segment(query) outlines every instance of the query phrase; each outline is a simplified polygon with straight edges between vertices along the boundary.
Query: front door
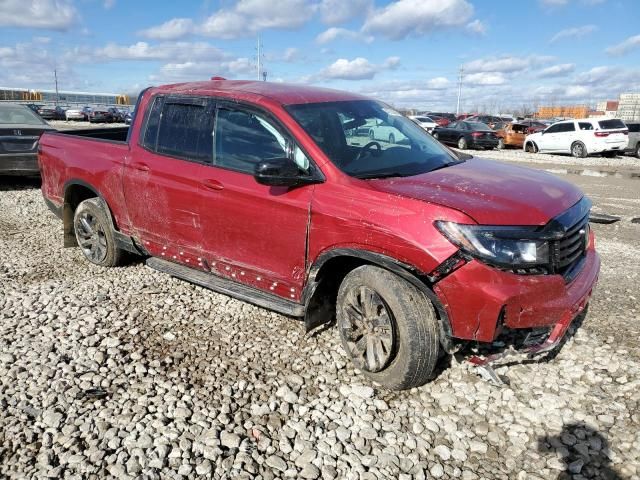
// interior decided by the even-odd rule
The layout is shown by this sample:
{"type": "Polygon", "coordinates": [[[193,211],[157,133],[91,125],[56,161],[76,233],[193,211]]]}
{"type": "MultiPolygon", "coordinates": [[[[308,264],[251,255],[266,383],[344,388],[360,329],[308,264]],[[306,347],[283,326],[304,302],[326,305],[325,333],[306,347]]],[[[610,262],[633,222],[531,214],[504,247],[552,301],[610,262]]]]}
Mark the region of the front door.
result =
{"type": "Polygon", "coordinates": [[[253,175],[255,167],[259,162],[275,158],[291,157],[304,170],[310,168],[309,160],[277,123],[262,113],[234,105],[220,104],[216,116],[214,165],[204,168],[203,182],[206,186],[202,208],[203,245],[208,263],[217,274],[236,281],[268,291],[290,300],[299,300],[305,277],[307,234],[313,185],[295,188],[266,186],[257,183],[253,175]]]}

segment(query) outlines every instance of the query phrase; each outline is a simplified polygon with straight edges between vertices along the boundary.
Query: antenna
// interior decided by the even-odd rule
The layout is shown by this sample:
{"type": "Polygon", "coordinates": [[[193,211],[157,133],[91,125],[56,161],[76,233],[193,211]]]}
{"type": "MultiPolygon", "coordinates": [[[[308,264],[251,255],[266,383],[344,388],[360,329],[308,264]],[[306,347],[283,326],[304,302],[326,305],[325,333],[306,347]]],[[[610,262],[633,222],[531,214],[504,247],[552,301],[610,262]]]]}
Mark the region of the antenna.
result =
{"type": "Polygon", "coordinates": [[[257,74],[258,80],[266,81],[267,76],[267,72],[264,68],[264,54],[262,40],[259,34],[257,38],[257,42],[256,51],[257,51],[256,60],[257,74]]]}

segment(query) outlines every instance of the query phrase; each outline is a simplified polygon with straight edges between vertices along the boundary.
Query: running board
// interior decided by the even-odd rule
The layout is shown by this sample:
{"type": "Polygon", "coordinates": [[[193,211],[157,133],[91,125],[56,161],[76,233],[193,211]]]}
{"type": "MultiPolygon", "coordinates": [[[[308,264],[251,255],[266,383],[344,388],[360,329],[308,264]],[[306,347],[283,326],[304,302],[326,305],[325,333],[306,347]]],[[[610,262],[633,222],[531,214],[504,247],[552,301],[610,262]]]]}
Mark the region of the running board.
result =
{"type": "Polygon", "coordinates": [[[305,309],[303,305],[287,300],[275,295],[208,273],[154,257],[150,257],[146,261],[147,266],[156,270],[186,281],[258,306],[275,311],[284,315],[295,317],[304,317],[305,309]]]}

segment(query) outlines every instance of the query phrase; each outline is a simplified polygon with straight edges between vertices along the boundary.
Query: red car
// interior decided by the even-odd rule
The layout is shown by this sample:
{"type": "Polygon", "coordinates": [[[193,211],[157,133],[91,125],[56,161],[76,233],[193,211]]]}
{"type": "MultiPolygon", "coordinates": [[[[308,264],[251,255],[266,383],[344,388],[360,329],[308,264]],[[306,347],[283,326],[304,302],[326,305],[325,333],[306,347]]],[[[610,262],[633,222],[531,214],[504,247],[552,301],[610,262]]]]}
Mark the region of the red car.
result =
{"type": "Polygon", "coordinates": [[[276,83],[216,80],[150,88],[142,94],[131,129],[44,133],[39,158],[45,202],[63,221],[65,246],[78,246],[89,261],[101,266],[117,266],[128,251],[146,256],[149,267],[290,316],[303,317],[309,330],[336,319],[343,346],[359,370],[389,389],[419,387],[429,380],[441,352],[453,352],[467,343],[492,342],[513,331],[530,332],[538,341],[523,350],[530,355],[555,348],[574,318],[585,308],[596,282],[600,264],[588,223],[591,203],[578,188],[547,173],[452,153],[411,121],[383,103],[352,93],[276,83]],[[397,130],[396,143],[378,142],[357,134],[358,129],[375,121],[397,130]]]}

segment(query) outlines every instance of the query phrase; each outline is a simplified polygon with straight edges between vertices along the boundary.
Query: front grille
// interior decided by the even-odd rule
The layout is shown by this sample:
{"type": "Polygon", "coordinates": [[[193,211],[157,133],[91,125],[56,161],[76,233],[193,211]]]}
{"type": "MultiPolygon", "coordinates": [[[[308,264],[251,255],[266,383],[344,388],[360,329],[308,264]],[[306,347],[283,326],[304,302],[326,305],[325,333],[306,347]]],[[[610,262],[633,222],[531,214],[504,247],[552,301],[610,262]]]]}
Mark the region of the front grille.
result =
{"type": "Polygon", "coordinates": [[[581,219],[567,230],[565,234],[559,239],[551,241],[551,262],[554,273],[558,273],[563,275],[571,270],[573,266],[581,260],[584,256],[588,242],[589,228],[588,224],[589,220],[588,214],[581,219]]]}

